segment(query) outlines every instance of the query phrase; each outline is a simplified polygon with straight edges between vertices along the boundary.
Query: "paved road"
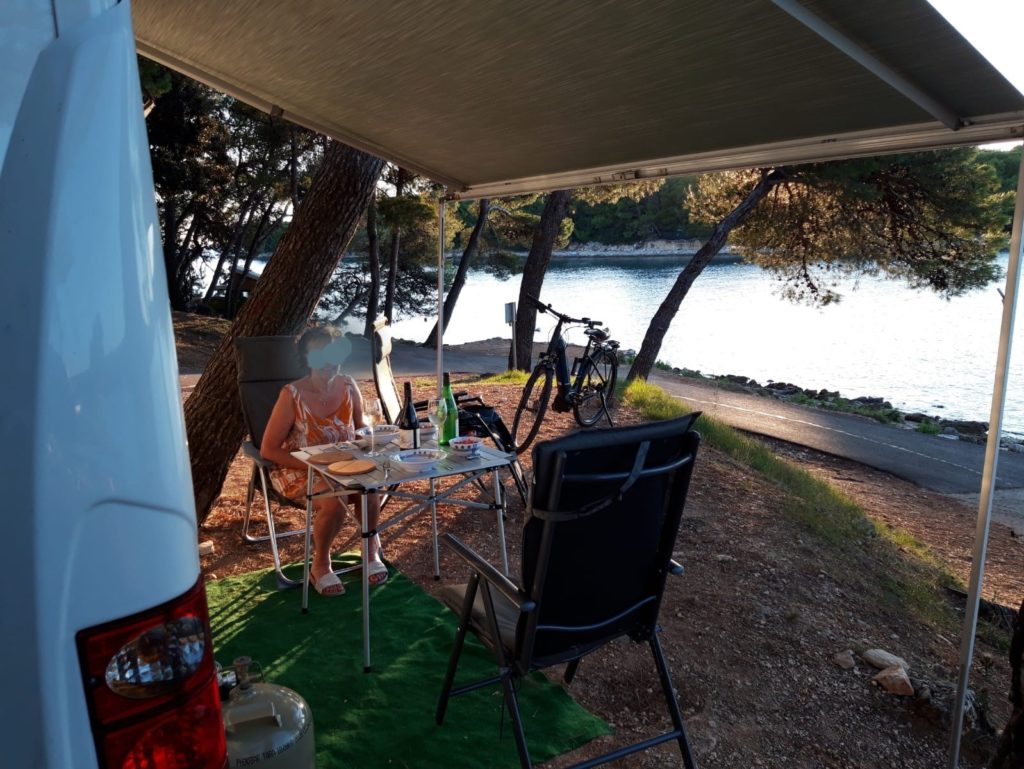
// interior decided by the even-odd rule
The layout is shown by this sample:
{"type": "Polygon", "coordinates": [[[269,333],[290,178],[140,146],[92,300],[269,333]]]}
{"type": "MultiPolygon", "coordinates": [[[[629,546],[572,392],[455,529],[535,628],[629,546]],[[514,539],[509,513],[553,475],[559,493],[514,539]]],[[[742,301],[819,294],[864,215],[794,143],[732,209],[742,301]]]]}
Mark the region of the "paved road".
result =
{"type": "MultiPolygon", "coordinates": [[[[774,437],[847,458],[906,478],[924,487],[947,494],[971,493],[979,491],[985,446],[891,427],[856,415],[822,411],[789,404],[784,401],[725,390],[712,384],[693,383],[673,377],[655,376],[654,381],[673,395],[735,427],[752,432],[774,437]]],[[[1001,450],[998,467],[997,488],[1004,489],[1024,488],[1024,454],[1001,450]]]]}

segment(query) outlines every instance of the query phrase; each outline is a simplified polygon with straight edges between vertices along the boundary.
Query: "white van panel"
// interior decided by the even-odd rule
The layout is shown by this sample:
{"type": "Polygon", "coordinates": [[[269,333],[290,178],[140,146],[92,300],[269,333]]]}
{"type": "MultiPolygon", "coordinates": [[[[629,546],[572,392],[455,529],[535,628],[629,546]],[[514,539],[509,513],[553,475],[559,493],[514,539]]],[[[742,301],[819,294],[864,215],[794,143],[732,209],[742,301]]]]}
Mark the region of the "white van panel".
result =
{"type": "MultiPolygon", "coordinates": [[[[95,767],[96,761],[74,639],[78,630],[161,604],[185,592],[199,578],[196,527],[174,348],[129,10],[126,2],[74,27],[57,13],[59,36],[39,54],[19,107],[0,177],[0,375],[4,407],[0,413],[0,464],[4,469],[4,526],[6,583],[0,596],[0,637],[5,658],[4,689],[21,696],[0,698],[0,741],[4,746],[3,764],[20,767],[95,767]]],[[[0,102],[9,105],[15,99],[5,91],[0,102]]]]}
{"type": "Polygon", "coordinates": [[[3,0],[0,4],[0,85],[0,166],[2,164],[11,132],[28,80],[40,51],[54,40],[56,33],[55,22],[50,0],[3,0]]]}

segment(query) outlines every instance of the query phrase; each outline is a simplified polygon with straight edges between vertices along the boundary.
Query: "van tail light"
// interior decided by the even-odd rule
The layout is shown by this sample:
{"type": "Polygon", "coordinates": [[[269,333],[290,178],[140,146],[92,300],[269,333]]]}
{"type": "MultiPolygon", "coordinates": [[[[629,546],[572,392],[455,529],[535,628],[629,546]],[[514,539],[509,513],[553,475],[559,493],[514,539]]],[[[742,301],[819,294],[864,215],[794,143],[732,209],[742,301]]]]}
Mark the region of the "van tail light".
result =
{"type": "Polygon", "coordinates": [[[76,639],[100,767],[104,769],[222,769],[228,764],[204,586],[200,580],[191,590],[172,601],[133,616],[80,631],[76,639]]]}

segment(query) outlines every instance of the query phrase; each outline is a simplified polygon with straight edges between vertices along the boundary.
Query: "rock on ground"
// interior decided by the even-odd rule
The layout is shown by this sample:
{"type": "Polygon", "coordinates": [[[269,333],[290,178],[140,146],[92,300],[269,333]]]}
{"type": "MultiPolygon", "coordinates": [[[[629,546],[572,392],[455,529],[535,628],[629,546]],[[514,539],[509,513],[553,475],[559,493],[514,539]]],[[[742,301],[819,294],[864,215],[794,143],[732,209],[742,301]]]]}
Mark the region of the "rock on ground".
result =
{"type": "Polygon", "coordinates": [[[888,692],[900,696],[910,696],[914,695],[914,689],[904,668],[894,665],[883,670],[874,676],[872,680],[888,692]]]}
{"type": "Polygon", "coordinates": [[[901,668],[905,671],[909,672],[910,666],[904,659],[882,649],[869,649],[861,655],[863,659],[874,667],[881,670],[896,666],[901,668]]]}

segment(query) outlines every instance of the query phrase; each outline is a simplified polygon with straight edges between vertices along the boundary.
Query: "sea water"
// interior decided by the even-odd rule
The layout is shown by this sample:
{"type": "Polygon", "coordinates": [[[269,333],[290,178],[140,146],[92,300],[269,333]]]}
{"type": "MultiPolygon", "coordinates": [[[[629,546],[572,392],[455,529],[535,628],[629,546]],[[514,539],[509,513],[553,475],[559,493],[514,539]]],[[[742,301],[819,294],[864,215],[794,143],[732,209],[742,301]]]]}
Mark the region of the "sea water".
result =
{"type": "MultiPolygon", "coordinates": [[[[920,411],[949,418],[988,421],[1001,317],[1003,280],[947,301],[930,290],[912,290],[902,283],[878,277],[842,278],[835,285],[843,300],[822,309],[793,303],[779,296],[780,283],[763,269],[739,262],[711,264],[693,284],[666,336],[657,358],[671,365],[713,374],[742,374],[762,382],[787,380],[804,388],[838,390],[846,397],[882,396],[904,411],[920,411]]],[[[601,319],[624,349],[639,349],[649,322],[689,257],[572,259],[554,261],[545,278],[541,298],[565,314],[601,319]]],[[[504,304],[518,299],[519,276],[501,280],[483,271],[471,270],[444,339],[451,345],[512,334],[504,321],[504,304]]],[[[1004,430],[1024,434],[1024,319],[1015,331],[1004,430]]],[[[422,341],[432,328],[434,317],[400,319],[395,325],[395,337],[422,341]]],[[[538,315],[536,340],[548,339],[554,324],[548,316],[538,315]]],[[[586,341],[578,329],[569,333],[569,341],[586,341]]],[[[1006,254],[998,260],[1005,273],[1006,254]]]]}

